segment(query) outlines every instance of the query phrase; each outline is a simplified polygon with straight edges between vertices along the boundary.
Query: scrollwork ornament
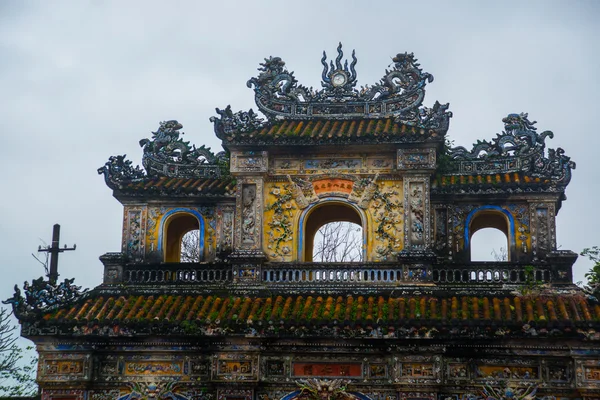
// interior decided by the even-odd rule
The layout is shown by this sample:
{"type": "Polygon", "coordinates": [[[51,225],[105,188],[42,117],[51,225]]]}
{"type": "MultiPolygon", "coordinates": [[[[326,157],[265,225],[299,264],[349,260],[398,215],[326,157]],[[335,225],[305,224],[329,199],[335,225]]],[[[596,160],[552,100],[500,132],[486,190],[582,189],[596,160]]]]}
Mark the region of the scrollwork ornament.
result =
{"type": "Polygon", "coordinates": [[[256,103],[259,110],[267,117],[268,121],[261,120],[253,111],[233,113],[229,106],[224,110],[217,109],[218,117],[211,117],[218,138],[230,141],[235,139],[238,134],[263,128],[282,119],[292,119],[301,120],[317,118],[382,118],[393,117],[399,122],[428,129],[447,130],[448,120],[453,114],[447,111],[449,105],[436,102],[433,108],[421,107],[424,97],[426,84],[433,81],[433,75],[422,71],[413,53],[399,53],[394,57],[392,66],[378,83],[356,89],[357,81],[357,73],[355,67],[358,61],[353,50],[350,61],[343,60],[344,55],[341,42],[337,48],[337,57],[327,63],[327,55],[325,51],[320,63],[323,65],[321,91],[298,84],[293,72],[287,69],[284,61],[279,57],[265,58],[258,68],[259,75],[248,80],[247,86],[254,89],[256,103]]]}
{"type": "Polygon", "coordinates": [[[502,120],[504,124],[504,131],[491,141],[477,141],[470,151],[461,146],[448,149],[448,155],[451,160],[450,173],[464,175],[482,173],[495,173],[526,172],[530,177],[547,179],[556,187],[566,187],[571,180],[571,170],[576,168],[576,164],[567,156],[562,148],[548,150],[546,156],[545,147],[546,137],[553,138],[554,134],[550,130],[537,134],[536,121],[529,121],[527,112],[519,114],[510,114],[502,120]]]}
{"type": "Polygon", "coordinates": [[[99,175],[103,175],[107,186],[112,189],[117,189],[121,188],[123,184],[143,179],[146,176],[143,170],[138,166],[133,167],[132,162],[126,159],[126,155],[121,155],[111,156],[104,166],[100,167],[97,171],[99,175]]]}
{"type": "Polygon", "coordinates": [[[73,285],[74,279],[66,279],[60,283],[53,283],[41,277],[33,280],[31,284],[26,281],[23,286],[24,298],[17,284],[14,287],[15,292],[12,298],[3,301],[3,304],[11,304],[15,315],[21,320],[27,320],[34,319],[41,314],[63,306],[72,304],[86,294],[88,288],[82,291],[80,286],[73,285]]]}

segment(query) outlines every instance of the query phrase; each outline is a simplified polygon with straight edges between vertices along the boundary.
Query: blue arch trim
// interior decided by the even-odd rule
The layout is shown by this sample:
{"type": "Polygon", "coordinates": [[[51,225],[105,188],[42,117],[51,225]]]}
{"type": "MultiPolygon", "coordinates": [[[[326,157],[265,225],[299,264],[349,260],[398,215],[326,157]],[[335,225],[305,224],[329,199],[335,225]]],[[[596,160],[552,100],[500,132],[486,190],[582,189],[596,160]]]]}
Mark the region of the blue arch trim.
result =
{"type": "MultiPolygon", "coordinates": [[[[515,238],[515,225],[513,216],[510,212],[498,206],[492,205],[486,205],[477,208],[470,212],[466,218],[464,234],[465,249],[469,248],[470,244],[469,238],[470,236],[470,224],[472,220],[476,213],[487,210],[498,211],[505,215],[509,222],[509,229],[508,229],[510,238],[509,238],[511,246],[513,249],[516,245],[515,238]]],[[[510,249],[507,250],[510,251],[510,249]]]]}
{"type": "Polygon", "coordinates": [[[361,225],[363,236],[363,245],[362,243],[363,250],[362,259],[366,261],[367,243],[367,222],[366,217],[356,205],[344,198],[334,197],[325,197],[327,198],[320,199],[319,202],[309,205],[302,213],[299,219],[299,226],[298,233],[299,237],[298,244],[298,255],[299,259],[303,259],[304,249],[304,229],[306,217],[310,214],[310,210],[327,204],[328,203],[340,203],[352,208],[356,211],[360,218],[362,223],[361,225]]]}
{"type": "Polygon", "coordinates": [[[204,250],[204,226],[205,224],[203,216],[197,211],[193,209],[185,208],[174,208],[169,211],[163,216],[160,224],[158,242],[158,251],[163,252],[163,239],[166,234],[165,229],[165,224],[171,215],[178,213],[190,214],[196,217],[199,222],[199,237],[200,257],[202,261],[204,250]]]}
{"type": "Polygon", "coordinates": [[[296,390],[296,391],[289,393],[280,399],[281,400],[290,400],[298,396],[301,392],[300,390],[296,390]]]}

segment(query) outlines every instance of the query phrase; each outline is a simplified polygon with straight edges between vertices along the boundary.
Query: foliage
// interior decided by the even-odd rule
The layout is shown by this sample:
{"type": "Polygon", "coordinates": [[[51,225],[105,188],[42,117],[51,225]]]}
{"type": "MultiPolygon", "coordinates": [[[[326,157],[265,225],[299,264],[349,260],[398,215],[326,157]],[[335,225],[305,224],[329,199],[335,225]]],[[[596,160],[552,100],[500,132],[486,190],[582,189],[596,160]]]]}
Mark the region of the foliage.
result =
{"type": "Polygon", "coordinates": [[[201,258],[200,249],[200,231],[197,229],[188,232],[182,237],[180,258],[181,262],[185,262],[196,263],[200,262],[201,258]]]}
{"type": "Polygon", "coordinates": [[[593,262],[594,262],[594,266],[585,275],[588,281],[588,286],[585,288],[592,293],[597,297],[600,295],[600,246],[594,246],[590,248],[584,248],[581,255],[586,257],[593,262]]]}
{"type": "Polygon", "coordinates": [[[442,151],[439,152],[437,156],[437,162],[436,171],[439,176],[452,171],[452,158],[450,154],[450,150],[454,147],[454,140],[450,140],[449,138],[445,138],[444,145],[443,143],[442,151]]]}
{"type": "Polygon", "coordinates": [[[508,255],[507,248],[501,246],[497,252],[496,249],[492,249],[491,254],[497,262],[504,262],[508,261],[508,255]]]}
{"type": "Polygon", "coordinates": [[[32,350],[32,347],[22,348],[16,343],[18,337],[15,333],[17,328],[11,323],[10,318],[11,314],[5,308],[0,308],[0,397],[33,396],[37,393],[37,385],[34,377],[37,366],[37,362],[36,358],[32,356],[30,360],[25,360],[26,356],[26,352],[32,350]]]}
{"type": "Polygon", "coordinates": [[[314,245],[313,261],[318,262],[351,262],[362,261],[362,228],[356,224],[345,222],[333,222],[324,225],[320,228],[315,236],[314,245]]]}

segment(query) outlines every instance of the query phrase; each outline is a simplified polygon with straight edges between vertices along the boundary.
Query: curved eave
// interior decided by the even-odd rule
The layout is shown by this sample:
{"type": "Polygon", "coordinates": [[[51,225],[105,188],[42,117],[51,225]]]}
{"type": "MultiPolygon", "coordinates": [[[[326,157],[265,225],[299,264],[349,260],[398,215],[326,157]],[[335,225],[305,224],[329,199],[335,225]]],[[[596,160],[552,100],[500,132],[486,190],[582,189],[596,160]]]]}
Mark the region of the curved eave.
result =
{"type": "Polygon", "coordinates": [[[202,336],[247,335],[270,337],[323,336],[325,332],[341,337],[427,338],[496,337],[577,337],[600,340],[600,306],[579,295],[523,296],[431,296],[417,295],[402,297],[374,296],[333,296],[314,294],[307,296],[273,296],[269,297],[183,294],[173,295],[120,295],[116,293],[97,293],[71,307],[61,308],[24,323],[24,328],[42,335],[143,336],[151,334],[169,334],[202,336]]]}
{"type": "Polygon", "coordinates": [[[144,179],[126,183],[114,189],[113,195],[120,200],[129,198],[150,197],[150,198],[157,197],[161,198],[167,196],[171,197],[200,198],[214,199],[217,198],[232,198],[235,194],[235,180],[233,177],[211,178],[189,178],[158,176],[154,177],[148,177],[144,179]]]}
{"type": "Polygon", "coordinates": [[[219,135],[225,147],[233,145],[303,145],[352,143],[359,144],[388,143],[412,143],[438,141],[443,142],[447,129],[435,129],[413,126],[395,121],[392,117],[383,119],[351,119],[345,120],[333,119],[289,120],[269,124],[259,129],[246,132],[237,132],[219,135]]]}

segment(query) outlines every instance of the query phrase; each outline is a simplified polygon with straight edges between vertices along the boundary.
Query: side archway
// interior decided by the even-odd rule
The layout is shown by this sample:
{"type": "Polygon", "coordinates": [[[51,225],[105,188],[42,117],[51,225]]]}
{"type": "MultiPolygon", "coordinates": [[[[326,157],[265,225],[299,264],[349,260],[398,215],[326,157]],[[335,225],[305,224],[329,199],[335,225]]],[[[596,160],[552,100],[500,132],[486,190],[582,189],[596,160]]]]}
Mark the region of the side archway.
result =
{"type": "Polygon", "coordinates": [[[300,261],[310,262],[313,261],[314,242],[315,236],[320,228],[328,223],[337,222],[349,222],[357,225],[362,228],[362,259],[365,260],[367,239],[367,220],[363,211],[351,203],[338,199],[326,198],[304,210],[299,219],[299,236],[297,254],[300,261]]]}
{"type": "Polygon", "coordinates": [[[514,219],[510,212],[498,206],[487,205],[478,208],[470,212],[466,218],[464,236],[465,248],[469,257],[469,261],[473,261],[472,258],[473,251],[472,244],[473,235],[479,231],[490,228],[500,231],[506,238],[505,246],[507,259],[497,261],[511,261],[515,257],[514,253],[516,249],[515,240],[515,226],[514,219]]]}
{"type": "Polygon", "coordinates": [[[163,255],[164,262],[181,262],[181,251],[182,241],[185,235],[191,231],[198,230],[198,244],[197,242],[198,261],[202,261],[204,252],[204,220],[201,214],[194,210],[183,208],[177,208],[169,211],[163,216],[160,227],[158,245],[158,249],[163,255]]]}

